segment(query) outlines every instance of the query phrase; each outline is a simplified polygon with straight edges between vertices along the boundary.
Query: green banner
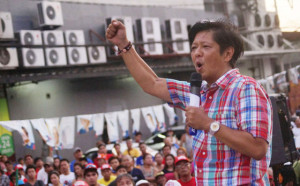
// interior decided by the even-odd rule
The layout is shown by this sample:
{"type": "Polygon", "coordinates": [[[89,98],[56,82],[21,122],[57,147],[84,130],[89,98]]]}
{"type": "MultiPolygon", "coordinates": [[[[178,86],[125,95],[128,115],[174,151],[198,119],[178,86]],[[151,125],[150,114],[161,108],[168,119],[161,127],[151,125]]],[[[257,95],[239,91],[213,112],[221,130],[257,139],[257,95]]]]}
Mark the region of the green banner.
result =
{"type": "Polygon", "coordinates": [[[9,157],[14,154],[14,147],[12,133],[0,125],[0,154],[7,155],[9,157]]]}

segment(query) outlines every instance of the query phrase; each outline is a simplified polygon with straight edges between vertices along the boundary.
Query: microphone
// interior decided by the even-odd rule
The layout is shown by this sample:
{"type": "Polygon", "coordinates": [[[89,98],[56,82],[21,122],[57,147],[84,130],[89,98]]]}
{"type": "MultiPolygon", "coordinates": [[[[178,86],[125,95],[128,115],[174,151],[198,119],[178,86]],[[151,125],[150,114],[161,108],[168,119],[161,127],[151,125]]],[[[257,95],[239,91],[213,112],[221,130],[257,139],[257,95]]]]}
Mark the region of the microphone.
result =
{"type": "MultiPolygon", "coordinates": [[[[202,78],[201,74],[196,73],[198,72],[194,72],[191,74],[190,81],[190,101],[189,106],[199,107],[200,99],[200,91],[202,82],[202,78]]],[[[191,135],[195,136],[197,134],[197,130],[191,127],[189,129],[190,136],[191,135]]]]}

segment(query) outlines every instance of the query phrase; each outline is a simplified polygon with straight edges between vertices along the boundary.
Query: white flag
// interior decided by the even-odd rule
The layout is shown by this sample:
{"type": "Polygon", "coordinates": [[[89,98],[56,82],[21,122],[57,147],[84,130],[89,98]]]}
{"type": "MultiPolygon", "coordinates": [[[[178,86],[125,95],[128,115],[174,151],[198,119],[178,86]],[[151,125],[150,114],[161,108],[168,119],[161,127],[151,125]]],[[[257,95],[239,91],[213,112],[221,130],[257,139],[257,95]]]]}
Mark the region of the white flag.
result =
{"type": "Polygon", "coordinates": [[[140,132],[140,109],[138,108],[136,109],[134,109],[130,110],[131,114],[131,118],[133,123],[132,122],[132,126],[133,124],[132,129],[134,135],[136,132],[140,132]]]}
{"type": "Polygon", "coordinates": [[[12,121],[0,122],[1,125],[6,128],[10,130],[14,130],[18,131],[21,136],[23,141],[23,145],[27,148],[34,150],[35,148],[35,143],[34,136],[31,125],[29,120],[15,120],[17,121],[12,121]]]}
{"type": "Polygon", "coordinates": [[[62,117],[60,123],[59,131],[59,135],[61,138],[62,149],[71,149],[74,147],[75,139],[75,118],[74,116],[71,116],[67,117],[62,117]]]}
{"type": "Polygon", "coordinates": [[[92,115],[90,114],[88,115],[78,115],[77,118],[77,133],[80,134],[84,134],[88,132],[93,130],[92,117],[92,115]]]}
{"type": "Polygon", "coordinates": [[[157,121],[158,127],[157,125],[157,130],[161,132],[165,132],[166,130],[166,125],[164,113],[163,109],[163,105],[156,105],[158,106],[154,106],[152,107],[157,121]]]}
{"type": "Polygon", "coordinates": [[[109,138],[110,142],[115,142],[119,140],[119,133],[117,117],[117,112],[112,112],[108,113],[105,113],[104,115],[107,122],[107,131],[109,138]]]}
{"type": "Polygon", "coordinates": [[[55,149],[59,149],[59,151],[62,147],[61,140],[61,136],[59,134],[59,118],[48,118],[46,119],[45,120],[46,124],[49,132],[52,137],[54,143],[53,146],[55,149]]]}
{"type": "Polygon", "coordinates": [[[299,73],[297,67],[295,67],[290,69],[289,70],[289,80],[293,82],[294,84],[298,84],[298,79],[299,73]]]}
{"type": "Polygon", "coordinates": [[[141,108],[143,116],[145,120],[146,124],[149,129],[151,133],[153,133],[157,131],[157,121],[156,121],[154,113],[152,107],[143,107],[145,108],[141,108]]]}
{"type": "Polygon", "coordinates": [[[129,110],[123,110],[125,111],[121,111],[117,112],[117,116],[118,118],[119,124],[122,130],[122,137],[125,138],[129,137],[129,110]]]}
{"type": "Polygon", "coordinates": [[[186,123],[186,119],[185,112],[184,110],[180,110],[182,111],[182,123],[186,124],[184,123],[186,123]]]}
{"type": "Polygon", "coordinates": [[[166,112],[169,119],[169,125],[171,125],[171,126],[175,124],[177,122],[178,118],[178,117],[175,112],[173,107],[170,107],[167,103],[162,105],[164,106],[166,112]]]}
{"type": "Polygon", "coordinates": [[[53,139],[51,134],[50,134],[44,119],[40,118],[42,119],[34,119],[30,120],[31,123],[34,129],[36,129],[40,134],[44,142],[49,146],[54,147],[54,139],[53,139]]]}
{"type": "Polygon", "coordinates": [[[102,113],[98,113],[100,114],[93,114],[93,127],[95,131],[96,136],[99,136],[103,134],[104,126],[104,114],[102,113]]]}

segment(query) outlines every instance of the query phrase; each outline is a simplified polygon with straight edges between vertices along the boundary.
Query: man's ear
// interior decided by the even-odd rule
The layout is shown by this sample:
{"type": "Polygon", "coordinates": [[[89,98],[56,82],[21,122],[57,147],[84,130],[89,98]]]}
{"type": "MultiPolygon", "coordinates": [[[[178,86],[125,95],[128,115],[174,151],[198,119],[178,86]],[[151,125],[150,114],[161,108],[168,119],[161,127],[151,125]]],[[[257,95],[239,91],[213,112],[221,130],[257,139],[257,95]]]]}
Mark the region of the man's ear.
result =
{"type": "Polygon", "coordinates": [[[226,49],[225,50],[223,53],[223,57],[224,55],[225,62],[229,62],[232,58],[234,53],[234,48],[233,47],[229,47],[226,49]]]}

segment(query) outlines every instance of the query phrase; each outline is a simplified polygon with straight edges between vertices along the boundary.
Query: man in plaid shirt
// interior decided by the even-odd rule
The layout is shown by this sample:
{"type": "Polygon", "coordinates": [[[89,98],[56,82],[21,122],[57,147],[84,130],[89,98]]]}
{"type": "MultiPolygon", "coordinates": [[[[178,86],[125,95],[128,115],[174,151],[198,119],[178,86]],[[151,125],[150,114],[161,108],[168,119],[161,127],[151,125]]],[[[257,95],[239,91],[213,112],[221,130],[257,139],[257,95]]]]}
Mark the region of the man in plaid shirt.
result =
{"type": "Polygon", "coordinates": [[[109,41],[117,45],[129,71],[145,92],[165,100],[171,104],[186,111],[186,124],[193,128],[197,129],[197,134],[194,138],[193,145],[194,153],[193,157],[195,169],[195,177],[197,185],[269,185],[267,173],[267,169],[269,165],[271,156],[272,122],[272,112],[271,103],[267,95],[261,86],[252,78],[240,74],[238,70],[234,68],[237,60],[243,54],[243,44],[240,37],[231,24],[220,21],[216,21],[212,22],[208,21],[196,23],[189,32],[189,39],[191,46],[191,57],[197,73],[201,74],[203,79],[201,90],[201,102],[198,107],[193,107],[189,106],[189,99],[190,87],[189,83],[170,79],[159,78],[146,63],[139,56],[126,38],[126,33],[124,25],[117,21],[112,21],[107,30],[106,35],[109,41]]]}

